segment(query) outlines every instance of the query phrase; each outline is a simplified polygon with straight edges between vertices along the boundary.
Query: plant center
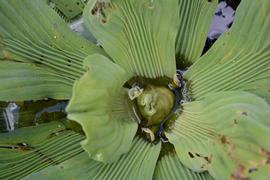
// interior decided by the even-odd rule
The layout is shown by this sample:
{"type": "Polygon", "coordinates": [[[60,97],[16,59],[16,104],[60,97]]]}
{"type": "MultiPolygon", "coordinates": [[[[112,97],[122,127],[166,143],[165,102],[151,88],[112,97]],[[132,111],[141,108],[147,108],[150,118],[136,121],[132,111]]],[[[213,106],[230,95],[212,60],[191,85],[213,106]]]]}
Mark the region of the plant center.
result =
{"type": "Polygon", "coordinates": [[[169,89],[165,87],[161,86],[147,85],[142,93],[137,98],[137,105],[140,112],[143,118],[142,124],[147,127],[155,125],[159,125],[165,118],[167,116],[170,114],[174,106],[175,102],[175,96],[173,92],[169,89]]]}

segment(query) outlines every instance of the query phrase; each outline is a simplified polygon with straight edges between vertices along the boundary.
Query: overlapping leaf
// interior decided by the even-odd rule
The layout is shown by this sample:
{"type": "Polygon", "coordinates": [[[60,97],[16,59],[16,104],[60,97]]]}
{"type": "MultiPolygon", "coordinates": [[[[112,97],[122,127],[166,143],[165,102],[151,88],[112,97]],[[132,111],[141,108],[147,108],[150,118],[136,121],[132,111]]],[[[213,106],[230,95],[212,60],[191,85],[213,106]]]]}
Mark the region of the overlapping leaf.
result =
{"type": "MultiPolygon", "coordinates": [[[[83,74],[83,69],[82,60],[89,54],[101,51],[84,39],[71,32],[62,19],[42,0],[28,1],[30,0],[0,0],[0,19],[1,23],[0,32],[0,63],[6,60],[33,64],[32,66],[38,66],[39,68],[44,68],[47,74],[54,74],[54,77],[63,77],[59,81],[64,83],[58,83],[62,87],[57,89],[51,88],[51,84],[43,85],[48,89],[50,89],[56,93],[50,97],[57,98],[64,98],[63,93],[56,92],[60,89],[66,88],[66,84],[70,85],[83,74]],[[47,70],[51,70],[48,73],[47,70]]],[[[25,98],[28,99],[32,98],[31,94],[24,91],[26,92],[21,93],[21,97],[16,97],[21,99],[25,98]]],[[[31,82],[33,84],[31,93],[32,93],[36,90],[35,84],[31,78],[28,82],[25,80],[31,88],[31,82]]],[[[39,94],[44,92],[42,92],[38,87],[36,94],[43,98],[46,94],[39,94]]],[[[14,74],[8,73],[7,76],[14,77],[14,74]]],[[[52,79],[52,75],[51,75],[46,78],[52,79]]],[[[14,95],[10,93],[10,99],[14,95]]],[[[7,65],[5,71],[9,69],[7,65]]],[[[7,94],[3,95],[7,99],[7,94]]],[[[11,72],[13,67],[12,65],[10,70],[11,72]]],[[[38,82],[39,76],[36,76],[38,82]]],[[[25,65],[17,65],[21,67],[25,65]]],[[[55,79],[53,83],[57,83],[55,79]]],[[[2,89],[6,88],[2,85],[2,89]]],[[[2,94],[0,94],[1,99],[2,94]]]]}
{"type": "Polygon", "coordinates": [[[132,148],[128,153],[124,155],[117,161],[111,164],[105,164],[89,159],[86,153],[84,153],[69,160],[56,166],[52,166],[47,168],[40,172],[31,175],[24,179],[69,179],[67,178],[76,179],[96,179],[105,180],[103,179],[118,180],[123,179],[128,180],[147,179],[151,179],[153,175],[155,167],[156,162],[160,151],[161,144],[153,145],[146,141],[136,137],[133,142],[132,148]]]}
{"type": "Polygon", "coordinates": [[[184,166],[181,162],[176,154],[167,154],[160,159],[155,170],[154,179],[157,180],[212,180],[213,178],[207,173],[198,173],[191,170],[184,166]]]}
{"type": "Polygon", "coordinates": [[[253,174],[261,174],[263,169],[268,168],[268,171],[264,171],[265,175],[270,174],[269,168],[270,148],[269,140],[270,136],[270,107],[265,100],[255,95],[245,92],[225,92],[213,94],[202,100],[184,104],[182,113],[175,122],[175,127],[171,133],[167,133],[170,142],[174,144],[177,153],[182,163],[196,171],[201,171],[208,170],[215,179],[246,178],[253,176],[253,174]]]}
{"type": "Polygon", "coordinates": [[[175,63],[175,41],[178,25],[178,0],[114,0],[110,1],[90,0],[84,11],[84,19],[88,28],[94,35],[108,54],[112,57],[114,61],[125,69],[131,76],[143,76],[149,78],[154,78],[166,76],[172,77],[176,70],[175,63]]]}
{"type": "Polygon", "coordinates": [[[50,0],[50,6],[52,6],[52,8],[58,12],[60,16],[61,16],[68,21],[69,21],[77,17],[82,14],[84,6],[85,6],[86,2],[86,0],[82,1],[83,0],[50,0]]]}
{"type": "Polygon", "coordinates": [[[80,80],[75,82],[72,97],[67,108],[68,118],[77,122],[81,125],[87,137],[82,143],[83,148],[87,151],[92,158],[99,161],[107,162],[111,162],[119,158],[119,156],[128,151],[131,146],[131,143],[137,129],[137,123],[131,114],[132,114],[126,89],[122,87],[128,78],[126,72],[119,66],[111,62],[104,56],[96,54],[89,56],[85,59],[85,64],[87,71],[85,75],[80,80]]]}
{"type": "Polygon", "coordinates": [[[176,53],[177,59],[179,64],[184,64],[186,65],[191,64],[198,60],[202,53],[207,37],[208,32],[217,6],[218,0],[179,0],[180,13],[179,18],[180,16],[179,23],[179,29],[176,42],[176,53]]]}
{"type": "Polygon", "coordinates": [[[255,93],[266,99],[270,103],[270,30],[270,1],[264,0],[259,0],[255,1],[251,0],[243,0],[236,12],[236,16],[235,21],[231,29],[223,35],[205,55],[186,72],[185,77],[189,82],[192,99],[200,99],[215,92],[235,90],[243,90],[255,93]]]}
{"type": "Polygon", "coordinates": [[[69,80],[64,77],[59,76],[55,71],[44,68],[39,67],[38,65],[26,63],[22,63],[9,61],[0,62],[0,78],[1,82],[0,91],[0,100],[5,101],[13,101],[30,100],[34,100],[48,98],[62,99],[66,99],[70,98],[72,89],[72,84],[69,80]]]}
{"type": "Polygon", "coordinates": [[[70,131],[66,130],[62,123],[56,122],[46,124],[41,124],[35,127],[22,128],[10,133],[4,133],[0,134],[0,179],[20,179],[26,176],[31,173],[39,171],[51,165],[55,165],[60,163],[70,158],[79,154],[83,151],[80,146],[79,142],[85,137],[77,133],[70,131]]]}

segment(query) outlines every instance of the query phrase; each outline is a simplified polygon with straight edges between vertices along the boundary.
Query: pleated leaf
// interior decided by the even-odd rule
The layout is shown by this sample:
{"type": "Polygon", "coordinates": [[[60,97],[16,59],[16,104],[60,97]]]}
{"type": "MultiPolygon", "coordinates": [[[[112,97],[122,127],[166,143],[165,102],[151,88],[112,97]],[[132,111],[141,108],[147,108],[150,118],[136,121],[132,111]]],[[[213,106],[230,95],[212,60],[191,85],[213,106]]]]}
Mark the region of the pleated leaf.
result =
{"type": "Polygon", "coordinates": [[[82,14],[84,7],[86,3],[86,1],[84,0],[51,0],[50,2],[50,6],[52,6],[55,11],[62,17],[68,21],[70,21],[75,18],[82,14]]]}
{"type": "Polygon", "coordinates": [[[191,170],[184,166],[181,162],[176,154],[169,154],[164,156],[158,161],[157,166],[155,170],[154,176],[154,180],[213,180],[213,178],[207,173],[198,173],[191,170]]]}
{"type": "Polygon", "coordinates": [[[56,72],[48,69],[39,67],[38,65],[26,63],[22,63],[9,61],[0,62],[0,80],[1,84],[0,89],[0,101],[11,101],[34,100],[47,98],[62,99],[67,99],[71,97],[72,91],[72,84],[63,77],[56,72]]]}
{"type": "Polygon", "coordinates": [[[203,51],[204,46],[207,38],[208,33],[215,11],[217,7],[218,1],[216,0],[179,0],[180,13],[179,16],[180,17],[179,24],[179,28],[176,43],[176,53],[177,59],[179,64],[192,64],[199,59],[203,51]]]}
{"type": "Polygon", "coordinates": [[[52,166],[47,168],[40,172],[31,175],[24,179],[38,179],[42,180],[49,179],[89,179],[102,180],[106,179],[115,180],[136,180],[140,179],[144,180],[152,179],[156,163],[160,150],[162,144],[153,145],[139,138],[135,138],[132,144],[132,146],[129,152],[121,157],[119,160],[111,164],[105,164],[92,160],[88,158],[86,152],[56,166],[52,166]]]}
{"type": "Polygon", "coordinates": [[[131,143],[137,129],[137,124],[132,115],[129,106],[127,90],[122,87],[128,78],[126,72],[119,66],[115,64],[105,57],[97,54],[88,56],[85,60],[85,64],[87,71],[80,80],[75,82],[72,97],[66,110],[68,113],[68,118],[77,122],[81,125],[86,135],[87,139],[82,142],[83,147],[93,159],[104,162],[111,162],[119,158],[124,153],[128,151],[131,146],[131,143]]]}
{"type": "MultiPolygon", "coordinates": [[[[1,23],[0,32],[0,63],[5,60],[28,63],[37,65],[41,68],[51,69],[50,73],[57,72],[54,76],[64,76],[60,81],[64,81],[65,84],[72,84],[74,80],[79,78],[83,73],[83,59],[89,54],[101,51],[84,39],[71,32],[63,20],[42,0],[28,1],[30,0],[0,0],[0,19],[1,23]]],[[[31,99],[25,93],[23,96],[27,99],[31,99]]],[[[10,98],[12,98],[14,94],[10,94],[10,98]]],[[[35,91],[34,86],[31,91],[35,91]]],[[[44,93],[39,95],[43,97],[44,93]]],[[[60,82],[58,86],[62,86],[60,82]]],[[[63,86],[60,88],[64,88],[67,86],[63,86]]]]}
{"type": "Polygon", "coordinates": [[[261,169],[268,168],[267,174],[264,172],[265,177],[270,176],[270,166],[269,162],[270,154],[270,146],[269,142],[270,134],[270,107],[265,100],[253,94],[245,92],[225,92],[213,94],[202,100],[184,104],[182,112],[176,121],[175,126],[171,133],[166,133],[169,140],[175,147],[177,153],[182,163],[192,169],[199,172],[207,170],[216,179],[244,179],[252,176],[257,173],[264,173],[261,169]]]}
{"type": "Polygon", "coordinates": [[[191,98],[200,99],[215,92],[235,90],[243,90],[253,92],[266,99],[270,103],[270,20],[270,1],[264,0],[259,0],[255,1],[251,0],[243,0],[237,9],[236,14],[235,21],[231,29],[223,35],[205,55],[186,72],[185,77],[189,82],[191,98]]]}
{"type": "Polygon", "coordinates": [[[172,77],[176,70],[175,63],[175,41],[178,25],[178,0],[124,0],[101,1],[99,0],[90,0],[84,11],[84,19],[87,26],[100,43],[105,50],[116,63],[121,66],[132,76],[141,76],[151,78],[164,77],[162,76],[172,77]]]}
{"type": "Polygon", "coordinates": [[[10,133],[4,133],[0,134],[0,179],[20,179],[30,174],[41,170],[51,165],[55,165],[67,160],[83,152],[81,148],[79,143],[84,137],[81,135],[72,131],[66,130],[62,123],[56,122],[45,124],[41,124],[35,127],[30,127],[22,128],[10,133]]]}

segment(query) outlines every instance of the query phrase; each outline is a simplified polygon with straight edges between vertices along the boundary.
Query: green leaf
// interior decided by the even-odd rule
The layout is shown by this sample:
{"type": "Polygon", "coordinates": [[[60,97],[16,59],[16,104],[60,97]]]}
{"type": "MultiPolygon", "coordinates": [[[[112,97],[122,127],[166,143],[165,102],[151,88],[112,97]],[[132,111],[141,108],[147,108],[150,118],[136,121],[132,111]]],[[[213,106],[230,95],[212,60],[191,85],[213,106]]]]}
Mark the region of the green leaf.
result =
{"type": "Polygon", "coordinates": [[[217,6],[218,2],[217,0],[179,0],[179,5],[180,9],[179,14],[180,19],[179,20],[179,28],[176,43],[176,53],[177,59],[179,64],[192,64],[199,59],[203,51],[204,46],[206,41],[208,32],[217,6]]]}
{"type": "Polygon", "coordinates": [[[34,100],[47,98],[62,99],[67,99],[71,97],[72,91],[72,82],[71,82],[54,71],[49,69],[39,67],[38,65],[26,63],[22,63],[9,61],[2,61],[0,64],[0,79],[1,83],[0,90],[0,101],[13,101],[34,100]]]}
{"type": "MultiPolygon", "coordinates": [[[[41,68],[50,69],[50,73],[57,72],[54,76],[63,76],[67,84],[72,84],[74,80],[78,79],[84,72],[83,67],[83,60],[87,55],[102,51],[86,40],[78,36],[70,30],[62,19],[42,0],[28,1],[30,0],[0,0],[0,19],[1,23],[0,34],[0,63],[5,60],[28,63],[37,65],[41,68]]],[[[10,94],[10,98],[12,98],[14,94],[10,94]]]]}
{"type": "Polygon", "coordinates": [[[51,166],[38,173],[30,175],[26,179],[83,179],[90,179],[101,180],[108,179],[119,180],[123,179],[127,180],[148,179],[152,179],[155,167],[156,161],[157,161],[161,146],[161,144],[154,145],[139,138],[135,138],[131,149],[128,153],[124,155],[117,161],[111,164],[105,164],[92,160],[88,158],[86,153],[83,153],[67,161],[55,166],[51,166]]]}
{"type": "Polygon", "coordinates": [[[54,122],[46,124],[41,124],[37,126],[18,129],[13,132],[0,134],[0,179],[20,179],[34,172],[36,172],[49,166],[58,164],[66,160],[83,152],[81,148],[79,143],[84,137],[81,135],[72,131],[66,130],[62,123],[58,122],[54,122]]]}
{"type": "Polygon", "coordinates": [[[247,178],[256,173],[262,173],[261,169],[267,167],[268,171],[265,177],[270,173],[269,169],[270,147],[269,141],[270,135],[270,106],[261,98],[253,94],[245,92],[224,92],[214,94],[202,100],[183,104],[183,108],[182,112],[176,121],[172,132],[166,134],[172,144],[174,144],[176,151],[182,163],[192,169],[199,172],[207,170],[215,179],[247,178]]]}
{"type": "Polygon", "coordinates": [[[213,180],[213,178],[207,173],[198,173],[191,170],[184,166],[181,162],[176,154],[172,153],[171,153],[164,156],[158,161],[156,169],[155,168],[154,180],[213,180]]]}
{"type": "Polygon", "coordinates": [[[166,76],[172,78],[175,73],[176,68],[175,59],[175,42],[178,25],[178,0],[124,0],[102,1],[90,0],[84,11],[84,19],[87,26],[100,43],[105,50],[116,63],[121,66],[132,76],[141,76],[149,78],[154,78],[166,76]]]}
{"type": "Polygon", "coordinates": [[[85,64],[87,71],[85,75],[80,80],[75,82],[72,97],[67,108],[68,118],[77,122],[81,125],[87,137],[88,138],[81,143],[83,147],[93,159],[104,162],[111,162],[119,158],[122,154],[127,152],[130,149],[132,140],[137,130],[137,124],[132,114],[130,105],[128,101],[129,100],[127,90],[122,87],[128,79],[126,72],[122,68],[105,57],[101,55],[96,54],[88,56],[85,60],[85,64]]]}
{"type": "Polygon", "coordinates": [[[68,21],[69,21],[77,17],[82,14],[83,10],[85,6],[86,2],[85,0],[50,0],[50,6],[52,6],[54,10],[59,13],[60,17],[61,16],[68,21]]]}
{"type": "Polygon", "coordinates": [[[270,30],[270,1],[262,0],[252,1],[254,0],[243,0],[237,9],[236,14],[235,21],[231,29],[225,33],[220,38],[206,54],[186,72],[185,79],[189,81],[190,87],[191,97],[195,99],[200,99],[215,92],[223,91],[240,90],[250,91],[255,93],[266,99],[270,102],[270,30]]]}

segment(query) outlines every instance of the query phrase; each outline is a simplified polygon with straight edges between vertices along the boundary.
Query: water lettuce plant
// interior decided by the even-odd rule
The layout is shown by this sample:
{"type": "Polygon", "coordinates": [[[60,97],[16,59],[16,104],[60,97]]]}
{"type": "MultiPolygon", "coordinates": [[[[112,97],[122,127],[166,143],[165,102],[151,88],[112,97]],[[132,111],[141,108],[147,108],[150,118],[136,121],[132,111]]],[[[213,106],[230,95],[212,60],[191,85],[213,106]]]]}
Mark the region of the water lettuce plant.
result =
{"type": "Polygon", "coordinates": [[[67,108],[67,118],[78,123],[83,128],[84,136],[66,125],[67,120],[18,129],[14,132],[0,134],[0,179],[70,179],[214,179],[265,179],[270,171],[270,27],[270,0],[243,0],[237,9],[235,21],[229,31],[223,34],[208,52],[201,57],[211,19],[217,5],[217,0],[89,0],[83,12],[84,21],[88,29],[96,38],[103,48],[99,47],[70,31],[65,22],[43,0],[0,0],[0,17],[1,21],[0,32],[0,100],[5,101],[14,101],[37,100],[48,98],[57,99],[70,99],[67,108]],[[187,68],[186,72],[178,70],[187,68]]]}

